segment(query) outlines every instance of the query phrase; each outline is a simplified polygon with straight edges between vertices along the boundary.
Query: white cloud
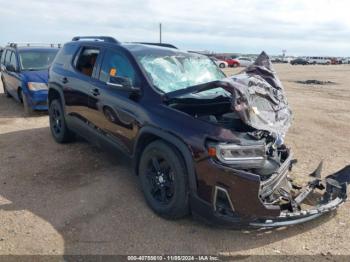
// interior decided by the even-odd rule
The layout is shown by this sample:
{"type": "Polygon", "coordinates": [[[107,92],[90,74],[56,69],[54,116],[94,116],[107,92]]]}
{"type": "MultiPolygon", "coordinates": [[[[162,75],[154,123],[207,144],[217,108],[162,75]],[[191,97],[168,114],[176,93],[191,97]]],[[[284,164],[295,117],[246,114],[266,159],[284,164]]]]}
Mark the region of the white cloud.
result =
{"type": "Polygon", "coordinates": [[[40,0],[0,0],[1,7],[0,14],[1,31],[0,36],[0,43],[4,44],[10,41],[29,41],[60,42],[68,41],[75,35],[111,35],[123,41],[158,41],[158,23],[163,22],[163,39],[185,49],[203,49],[221,51],[244,52],[258,52],[263,49],[271,53],[280,53],[282,49],[287,49],[290,54],[339,55],[350,55],[350,21],[348,14],[350,3],[345,0],[297,0],[291,1],[269,0],[248,0],[244,1],[232,0],[201,1],[197,0],[189,1],[181,0],[175,1],[153,0],[144,1],[140,0],[104,0],[99,1],[87,0],[64,0],[58,1],[40,0]]]}

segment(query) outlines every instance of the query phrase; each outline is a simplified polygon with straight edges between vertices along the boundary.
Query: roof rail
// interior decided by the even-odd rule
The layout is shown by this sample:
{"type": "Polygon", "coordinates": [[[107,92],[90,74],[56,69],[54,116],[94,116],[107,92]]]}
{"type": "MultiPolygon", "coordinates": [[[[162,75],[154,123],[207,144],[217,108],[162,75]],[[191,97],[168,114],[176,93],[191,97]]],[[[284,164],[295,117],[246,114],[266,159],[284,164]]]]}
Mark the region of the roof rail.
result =
{"type": "Polygon", "coordinates": [[[144,42],[131,42],[134,43],[138,44],[151,45],[165,47],[169,48],[178,49],[177,47],[171,44],[167,43],[160,43],[144,42]]]}
{"type": "Polygon", "coordinates": [[[100,41],[104,41],[104,42],[120,44],[120,42],[115,39],[115,38],[107,36],[77,36],[73,37],[72,41],[87,40],[100,41]]]}
{"type": "Polygon", "coordinates": [[[49,47],[53,48],[58,47],[56,48],[61,48],[61,44],[46,43],[42,43],[26,42],[9,42],[8,45],[10,47],[16,48],[19,47],[49,47]]]}

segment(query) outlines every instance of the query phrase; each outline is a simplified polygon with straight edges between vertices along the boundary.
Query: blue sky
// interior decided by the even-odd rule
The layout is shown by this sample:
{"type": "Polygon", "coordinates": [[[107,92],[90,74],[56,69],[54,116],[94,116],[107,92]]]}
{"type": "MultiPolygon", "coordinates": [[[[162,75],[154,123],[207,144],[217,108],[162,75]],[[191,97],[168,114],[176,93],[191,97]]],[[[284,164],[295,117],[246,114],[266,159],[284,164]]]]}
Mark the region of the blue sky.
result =
{"type": "Polygon", "coordinates": [[[349,13],[350,1],[344,0],[241,0],[189,1],[179,0],[175,1],[157,0],[63,0],[57,1],[41,0],[0,0],[1,7],[0,12],[0,46],[10,41],[27,42],[58,42],[63,43],[70,40],[74,35],[110,35],[122,41],[159,41],[158,25],[161,21],[163,25],[163,41],[175,44],[182,49],[191,50],[206,50],[226,52],[257,53],[264,50],[271,54],[280,54],[283,48],[287,50],[287,55],[313,55],[350,56],[350,18],[349,13]]]}

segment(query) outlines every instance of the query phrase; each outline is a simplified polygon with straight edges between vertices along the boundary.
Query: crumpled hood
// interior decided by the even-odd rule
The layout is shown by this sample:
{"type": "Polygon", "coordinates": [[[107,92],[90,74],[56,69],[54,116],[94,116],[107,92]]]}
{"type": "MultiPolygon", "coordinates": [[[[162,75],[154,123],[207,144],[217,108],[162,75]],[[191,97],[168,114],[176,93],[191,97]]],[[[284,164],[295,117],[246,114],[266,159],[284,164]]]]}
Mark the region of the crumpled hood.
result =
{"type": "Polygon", "coordinates": [[[268,131],[276,137],[279,144],[282,144],[285,135],[291,124],[292,113],[289,107],[285,96],[283,87],[275,72],[272,67],[270,60],[266,53],[262,52],[253,64],[239,74],[219,80],[193,86],[183,89],[167,93],[166,96],[168,100],[180,99],[191,94],[197,94],[204,91],[221,87],[232,95],[232,111],[236,112],[244,123],[256,129],[268,131]]]}
{"type": "Polygon", "coordinates": [[[48,70],[46,69],[47,70],[33,71],[23,71],[22,73],[24,82],[33,82],[48,83],[48,70]]]}
{"type": "Polygon", "coordinates": [[[253,64],[241,73],[224,80],[231,83],[232,87],[225,87],[225,89],[233,95],[235,99],[232,102],[232,109],[237,112],[241,119],[248,125],[256,129],[268,131],[282,138],[284,137],[291,124],[292,114],[287,101],[282,84],[273,68],[269,58],[265,52],[262,52],[253,64]]]}

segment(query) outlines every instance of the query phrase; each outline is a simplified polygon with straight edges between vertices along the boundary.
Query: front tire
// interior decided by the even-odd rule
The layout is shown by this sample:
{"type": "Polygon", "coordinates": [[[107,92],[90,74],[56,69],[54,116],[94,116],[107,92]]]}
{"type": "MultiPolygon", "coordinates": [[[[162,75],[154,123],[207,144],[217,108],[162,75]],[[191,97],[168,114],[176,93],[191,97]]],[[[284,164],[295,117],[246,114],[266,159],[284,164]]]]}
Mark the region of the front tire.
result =
{"type": "Polygon", "coordinates": [[[72,141],[74,137],[74,134],[67,127],[62,106],[59,100],[55,99],[50,103],[49,108],[49,117],[50,127],[51,133],[54,139],[57,143],[66,143],[72,141]]]}
{"type": "Polygon", "coordinates": [[[21,99],[24,107],[24,111],[26,116],[30,116],[32,115],[34,111],[30,105],[28,101],[27,97],[24,93],[23,90],[20,90],[20,101],[21,99]]]}
{"type": "Polygon", "coordinates": [[[224,63],[220,63],[219,66],[219,68],[225,68],[225,64],[224,63]]]}
{"type": "Polygon", "coordinates": [[[184,162],[176,149],[161,140],[157,140],[146,147],[142,153],[139,165],[139,175],[142,188],[146,200],[148,204],[155,213],[167,219],[178,219],[186,216],[189,212],[189,201],[187,181],[187,175],[184,162]]]}

